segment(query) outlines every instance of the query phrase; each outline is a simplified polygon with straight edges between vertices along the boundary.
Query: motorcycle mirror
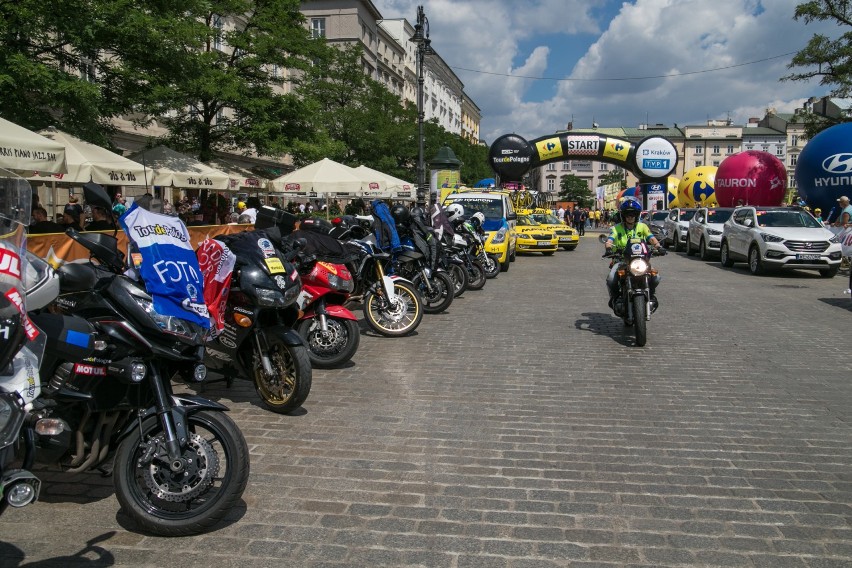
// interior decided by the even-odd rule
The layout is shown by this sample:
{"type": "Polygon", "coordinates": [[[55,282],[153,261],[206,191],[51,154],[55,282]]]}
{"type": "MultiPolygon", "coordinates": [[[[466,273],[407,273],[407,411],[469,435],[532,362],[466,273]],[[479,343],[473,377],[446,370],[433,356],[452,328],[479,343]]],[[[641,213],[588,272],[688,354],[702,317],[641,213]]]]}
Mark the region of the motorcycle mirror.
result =
{"type": "Polygon", "coordinates": [[[93,182],[89,182],[83,185],[84,198],[87,204],[94,207],[100,207],[109,212],[112,208],[112,204],[110,199],[104,188],[98,184],[93,182]]]}

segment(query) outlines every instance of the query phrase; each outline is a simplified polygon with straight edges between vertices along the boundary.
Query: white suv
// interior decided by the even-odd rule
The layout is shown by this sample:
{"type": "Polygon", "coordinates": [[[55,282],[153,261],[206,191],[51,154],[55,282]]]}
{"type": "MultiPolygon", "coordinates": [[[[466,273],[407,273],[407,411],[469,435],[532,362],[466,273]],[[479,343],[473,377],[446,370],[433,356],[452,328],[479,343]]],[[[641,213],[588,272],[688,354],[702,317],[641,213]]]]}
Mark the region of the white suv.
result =
{"type": "Polygon", "coordinates": [[[697,250],[702,260],[708,260],[712,257],[716,257],[719,253],[724,224],[732,215],[734,208],[699,208],[693,218],[689,221],[686,248],[687,255],[692,256],[697,250]]]}
{"type": "Polygon", "coordinates": [[[673,246],[675,253],[686,247],[689,222],[698,210],[694,208],[674,208],[669,211],[669,215],[664,222],[664,228],[666,232],[666,238],[663,243],[666,247],[673,246]]]}
{"type": "Polygon", "coordinates": [[[837,272],[841,263],[842,253],[840,241],[832,232],[822,226],[808,211],[795,207],[775,207],[747,206],[736,208],[728,221],[724,224],[720,252],[720,260],[723,266],[730,267],[737,261],[747,261],[752,274],[763,274],[768,269],[807,269],[818,270],[823,277],[833,277],[837,272]]]}

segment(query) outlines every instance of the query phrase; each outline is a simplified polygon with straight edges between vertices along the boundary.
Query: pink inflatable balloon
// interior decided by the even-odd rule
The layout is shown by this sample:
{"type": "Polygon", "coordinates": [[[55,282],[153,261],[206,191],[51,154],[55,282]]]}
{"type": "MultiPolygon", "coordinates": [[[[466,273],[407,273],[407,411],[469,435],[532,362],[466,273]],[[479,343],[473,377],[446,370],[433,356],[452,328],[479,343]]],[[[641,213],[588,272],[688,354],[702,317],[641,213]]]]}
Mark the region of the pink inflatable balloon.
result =
{"type": "Polygon", "coordinates": [[[748,150],[728,157],[721,162],[715,177],[715,194],[720,207],[732,207],[740,205],[777,206],[783,203],[787,186],[787,177],[786,170],[782,162],[772,154],[762,151],[748,150]]]}

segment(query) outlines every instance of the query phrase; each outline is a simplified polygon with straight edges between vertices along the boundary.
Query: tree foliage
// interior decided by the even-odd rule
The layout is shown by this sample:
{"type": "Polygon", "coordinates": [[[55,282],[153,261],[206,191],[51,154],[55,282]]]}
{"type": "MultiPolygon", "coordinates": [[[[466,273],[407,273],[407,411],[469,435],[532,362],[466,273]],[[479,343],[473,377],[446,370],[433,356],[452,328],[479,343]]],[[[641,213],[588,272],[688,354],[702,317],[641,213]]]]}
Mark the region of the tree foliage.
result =
{"type": "MultiPolygon", "coordinates": [[[[852,94],[852,4],[847,0],[812,0],[798,5],[795,11],[794,20],[803,20],[806,24],[816,21],[832,21],[847,30],[835,40],[821,34],[815,34],[806,46],[794,56],[788,68],[805,68],[800,72],[796,72],[782,78],[782,80],[803,81],[819,78],[820,84],[831,87],[830,96],[837,98],[849,98],[852,94]]],[[[825,116],[806,111],[802,114],[806,127],[806,136],[810,138],[818,132],[835,124],[850,121],[850,113],[847,109],[840,117],[825,116]]]]}
{"type": "Polygon", "coordinates": [[[575,202],[582,207],[590,207],[594,200],[594,194],[588,185],[587,181],[575,175],[567,175],[562,177],[560,184],[560,188],[559,197],[564,200],[575,202]]]}

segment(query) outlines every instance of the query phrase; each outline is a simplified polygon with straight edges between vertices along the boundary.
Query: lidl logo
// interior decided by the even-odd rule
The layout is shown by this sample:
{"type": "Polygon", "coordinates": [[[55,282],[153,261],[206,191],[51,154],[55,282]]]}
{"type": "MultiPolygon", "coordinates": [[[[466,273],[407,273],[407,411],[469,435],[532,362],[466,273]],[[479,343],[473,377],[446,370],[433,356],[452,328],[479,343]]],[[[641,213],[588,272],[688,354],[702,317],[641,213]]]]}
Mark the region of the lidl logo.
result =
{"type": "Polygon", "coordinates": [[[603,156],[606,157],[626,162],[630,148],[629,144],[624,141],[607,138],[604,149],[603,156]]]}
{"type": "Polygon", "coordinates": [[[559,138],[550,138],[536,143],[536,147],[538,152],[540,161],[548,160],[554,158],[561,157],[563,153],[561,142],[559,138]]]}

